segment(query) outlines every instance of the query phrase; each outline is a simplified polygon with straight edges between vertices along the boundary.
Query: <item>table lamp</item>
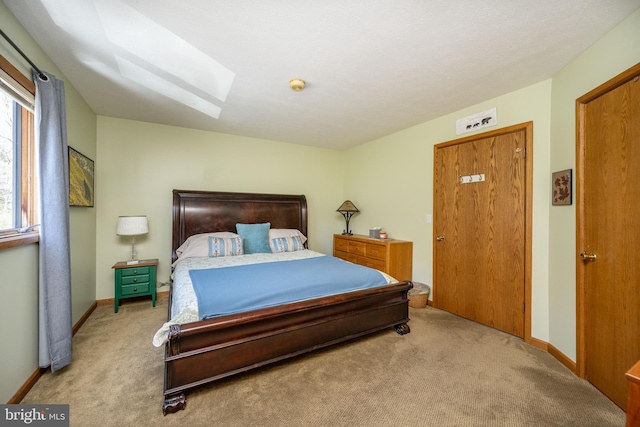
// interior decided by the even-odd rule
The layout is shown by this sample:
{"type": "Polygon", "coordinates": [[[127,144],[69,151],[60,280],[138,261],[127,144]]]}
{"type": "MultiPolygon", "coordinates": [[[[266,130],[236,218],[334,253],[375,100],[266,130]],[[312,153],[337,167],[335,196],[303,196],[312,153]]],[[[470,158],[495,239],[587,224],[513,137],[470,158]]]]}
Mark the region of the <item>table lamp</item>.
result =
{"type": "Polygon", "coordinates": [[[131,251],[130,258],[127,262],[128,265],[138,264],[135,249],[135,237],[141,235],[148,234],[148,222],[146,216],[119,216],[117,224],[117,235],[122,236],[131,236],[131,251]]]}
{"type": "Polygon", "coordinates": [[[356,206],[349,200],[347,200],[336,210],[344,216],[346,223],[346,230],[343,231],[342,235],[352,235],[352,233],[349,229],[349,222],[353,214],[360,212],[356,206]]]}

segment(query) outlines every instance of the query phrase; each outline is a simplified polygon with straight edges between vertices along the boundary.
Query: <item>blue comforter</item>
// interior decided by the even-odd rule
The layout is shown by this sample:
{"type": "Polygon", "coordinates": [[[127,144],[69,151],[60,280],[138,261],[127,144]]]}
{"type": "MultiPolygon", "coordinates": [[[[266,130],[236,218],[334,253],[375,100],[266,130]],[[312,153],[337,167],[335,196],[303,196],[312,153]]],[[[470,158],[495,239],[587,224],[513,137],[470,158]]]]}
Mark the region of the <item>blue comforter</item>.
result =
{"type": "Polygon", "coordinates": [[[377,270],[353,264],[331,256],[322,256],[306,259],[199,270],[190,270],[189,274],[198,300],[199,317],[203,319],[260,309],[308,299],[386,285],[386,278],[377,270]]]}

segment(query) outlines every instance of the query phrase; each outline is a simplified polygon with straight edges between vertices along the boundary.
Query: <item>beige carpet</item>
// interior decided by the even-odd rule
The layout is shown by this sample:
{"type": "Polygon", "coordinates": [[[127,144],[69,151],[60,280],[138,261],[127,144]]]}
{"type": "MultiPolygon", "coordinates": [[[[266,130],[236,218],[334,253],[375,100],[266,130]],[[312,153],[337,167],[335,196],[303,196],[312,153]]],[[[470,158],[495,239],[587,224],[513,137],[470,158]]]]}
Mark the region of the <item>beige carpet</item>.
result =
{"type": "Polygon", "coordinates": [[[151,337],[166,318],[167,300],[162,298],[154,309],[149,301],[125,303],[116,315],[111,307],[98,307],[75,336],[73,363],[59,373],[44,375],[22,403],[69,403],[71,426],[466,426],[625,426],[625,413],[585,381],[578,378],[547,353],[523,343],[520,339],[433,308],[411,309],[411,333],[401,337],[391,329],[360,340],[317,352],[217,383],[187,394],[187,410],[165,416],[161,412],[163,380],[163,350],[151,346],[151,337]]]}

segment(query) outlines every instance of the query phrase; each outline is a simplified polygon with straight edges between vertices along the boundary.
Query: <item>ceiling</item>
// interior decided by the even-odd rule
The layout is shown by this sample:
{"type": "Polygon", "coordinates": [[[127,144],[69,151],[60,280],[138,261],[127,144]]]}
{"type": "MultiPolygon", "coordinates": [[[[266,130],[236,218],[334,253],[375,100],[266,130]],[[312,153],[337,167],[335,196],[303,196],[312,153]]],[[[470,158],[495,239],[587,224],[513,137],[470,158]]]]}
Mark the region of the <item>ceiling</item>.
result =
{"type": "Polygon", "coordinates": [[[433,0],[328,0],[324,1],[202,0],[2,0],[97,114],[115,117],[335,149],[349,148],[551,77],[640,6],[640,0],[465,0],[455,1],[433,0]],[[306,89],[297,93],[289,88],[289,81],[295,77],[307,81],[306,89]]]}

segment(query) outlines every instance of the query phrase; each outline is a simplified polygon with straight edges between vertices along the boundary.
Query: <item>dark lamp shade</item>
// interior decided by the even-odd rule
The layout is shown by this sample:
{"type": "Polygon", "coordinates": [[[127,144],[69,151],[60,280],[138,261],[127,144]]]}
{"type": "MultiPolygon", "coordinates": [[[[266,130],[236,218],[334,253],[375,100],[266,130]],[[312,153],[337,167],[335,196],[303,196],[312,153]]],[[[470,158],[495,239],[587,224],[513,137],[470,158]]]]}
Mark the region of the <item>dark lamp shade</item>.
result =
{"type": "Polygon", "coordinates": [[[360,212],[356,206],[349,200],[346,200],[337,210],[337,212],[354,212],[352,213],[360,212]]]}
{"type": "Polygon", "coordinates": [[[346,223],[346,228],[342,234],[345,235],[351,235],[352,233],[349,227],[349,222],[352,216],[356,213],[360,212],[356,206],[349,200],[347,200],[336,210],[344,216],[346,223]]]}

